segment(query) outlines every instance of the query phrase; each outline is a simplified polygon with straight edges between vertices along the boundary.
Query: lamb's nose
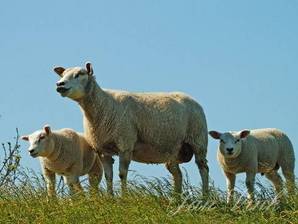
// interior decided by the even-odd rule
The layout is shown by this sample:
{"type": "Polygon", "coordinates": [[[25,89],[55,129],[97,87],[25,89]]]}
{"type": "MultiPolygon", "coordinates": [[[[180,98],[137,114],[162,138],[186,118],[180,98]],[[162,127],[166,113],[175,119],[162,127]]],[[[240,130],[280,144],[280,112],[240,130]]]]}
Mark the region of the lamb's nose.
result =
{"type": "Polygon", "coordinates": [[[64,86],[65,84],[65,82],[61,81],[62,82],[57,82],[56,85],[59,86],[64,86]]]}
{"type": "Polygon", "coordinates": [[[33,153],[34,151],[34,149],[30,149],[29,152],[29,153],[33,153]]]}
{"type": "Polygon", "coordinates": [[[228,152],[232,152],[233,150],[233,148],[228,148],[226,149],[228,152]]]}

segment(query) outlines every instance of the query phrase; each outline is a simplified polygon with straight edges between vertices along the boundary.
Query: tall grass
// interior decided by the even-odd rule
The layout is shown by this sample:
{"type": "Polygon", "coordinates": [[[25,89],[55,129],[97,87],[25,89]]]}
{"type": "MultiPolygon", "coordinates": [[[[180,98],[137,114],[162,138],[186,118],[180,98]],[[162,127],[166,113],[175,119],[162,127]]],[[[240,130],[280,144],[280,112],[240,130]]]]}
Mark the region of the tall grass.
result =
{"type": "Polygon", "coordinates": [[[14,158],[11,167],[4,156],[0,190],[0,223],[298,223],[298,195],[293,195],[281,203],[276,203],[274,192],[272,188],[264,187],[261,183],[257,183],[256,196],[257,200],[254,206],[248,207],[244,196],[246,192],[238,189],[234,205],[228,206],[225,201],[226,192],[219,189],[212,184],[208,200],[201,197],[201,188],[191,185],[186,172],[184,171],[183,195],[173,195],[170,178],[146,178],[136,174],[129,183],[129,190],[126,196],[120,196],[119,192],[120,186],[116,184],[116,195],[112,197],[106,194],[103,186],[97,194],[76,195],[70,198],[62,181],[58,181],[57,189],[59,197],[55,199],[48,199],[46,195],[45,182],[43,176],[28,169],[20,167],[18,150],[19,146],[17,141],[13,144],[6,144],[6,149],[10,145],[12,153],[6,153],[6,157],[14,158]]]}

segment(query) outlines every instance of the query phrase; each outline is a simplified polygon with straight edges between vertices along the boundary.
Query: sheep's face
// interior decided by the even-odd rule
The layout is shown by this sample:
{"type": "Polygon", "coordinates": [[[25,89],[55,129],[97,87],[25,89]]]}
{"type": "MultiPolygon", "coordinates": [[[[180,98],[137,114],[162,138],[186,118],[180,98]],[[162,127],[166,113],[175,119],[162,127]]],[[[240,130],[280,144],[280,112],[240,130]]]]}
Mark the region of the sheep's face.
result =
{"type": "Polygon", "coordinates": [[[89,77],[93,75],[93,70],[90,63],[86,63],[86,69],[79,67],[70,68],[66,69],[59,67],[54,68],[54,71],[62,78],[56,83],[57,87],[56,89],[61,95],[61,96],[70,98],[74,100],[78,100],[84,97],[86,93],[86,88],[88,84],[89,78],[89,77]]]}
{"type": "Polygon", "coordinates": [[[51,138],[50,126],[45,126],[43,130],[40,130],[35,132],[31,134],[26,136],[22,136],[21,138],[26,141],[29,141],[30,145],[28,149],[29,154],[34,158],[37,157],[45,157],[52,153],[54,146],[53,141],[51,138]]]}
{"type": "Polygon", "coordinates": [[[242,144],[242,140],[246,138],[249,135],[250,131],[246,130],[242,130],[244,131],[236,132],[230,132],[222,133],[215,131],[210,131],[209,134],[214,138],[220,140],[219,149],[222,155],[227,158],[235,158],[239,156],[241,152],[242,144]]]}

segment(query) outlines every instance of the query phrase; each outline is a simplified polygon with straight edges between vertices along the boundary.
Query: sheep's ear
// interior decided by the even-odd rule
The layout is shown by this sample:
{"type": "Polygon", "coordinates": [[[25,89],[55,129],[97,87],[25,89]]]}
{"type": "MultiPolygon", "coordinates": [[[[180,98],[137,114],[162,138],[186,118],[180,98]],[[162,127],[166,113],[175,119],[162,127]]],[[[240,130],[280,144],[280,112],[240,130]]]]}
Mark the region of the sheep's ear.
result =
{"type": "Polygon", "coordinates": [[[21,136],[21,139],[25,141],[29,141],[29,136],[21,136]]]}
{"type": "Polygon", "coordinates": [[[240,137],[241,138],[246,138],[250,133],[250,131],[248,130],[243,130],[242,132],[241,130],[240,137]]]}
{"type": "Polygon", "coordinates": [[[51,132],[51,129],[49,125],[45,125],[44,128],[44,130],[48,136],[51,132]]]}
{"type": "Polygon", "coordinates": [[[220,139],[220,136],[223,135],[219,132],[215,131],[211,131],[210,130],[209,135],[215,139],[220,139]]]}
{"type": "Polygon", "coordinates": [[[65,68],[61,67],[56,67],[53,69],[61,78],[62,76],[62,75],[65,70],[65,68]]]}
{"type": "Polygon", "coordinates": [[[93,71],[92,64],[90,62],[86,62],[85,65],[87,72],[91,77],[93,75],[93,71]]]}

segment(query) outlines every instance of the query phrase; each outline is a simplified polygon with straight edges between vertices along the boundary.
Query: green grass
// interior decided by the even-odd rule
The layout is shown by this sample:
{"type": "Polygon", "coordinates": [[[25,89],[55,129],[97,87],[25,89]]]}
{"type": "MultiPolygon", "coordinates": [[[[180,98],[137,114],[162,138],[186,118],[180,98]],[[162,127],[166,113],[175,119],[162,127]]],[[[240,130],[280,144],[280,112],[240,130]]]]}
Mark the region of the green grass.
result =
{"type": "MultiPolygon", "coordinates": [[[[257,182],[256,189],[256,195],[257,201],[253,207],[248,208],[243,192],[236,195],[234,206],[228,206],[225,202],[225,192],[212,186],[208,200],[201,198],[201,192],[200,188],[193,187],[188,180],[187,172],[184,184],[184,194],[178,197],[172,194],[172,184],[166,179],[147,179],[136,175],[129,184],[129,193],[122,198],[118,191],[114,197],[110,197],[103,191],[96,195],[77,195],[71,198],[66,193],[66,189],[61,180],[57,186],[58,198],[54,200],[48,200],[46,195],[44,179],[30,170],[26,170],[20,167],[20,159],[18,139],[18,130],[14,145],[12,143],[2,144],[3,152],[0,156],[0,223],[52,223],[174,223],[275,223],[298,223],[298,195],[292,196],[281,203],[274,203],[274,191],[270,188],[266,188],[257,182]]],[[[245,191],[245,187],[241,186],[241,191],[245,191]]]]}
{"type": "Polygon", "coordinates": [[[171,190],[171,184],[165,179],[154,179],[148,180],[137,176],[134,181],[130,183],[130,191],[126,196],[122,197],[117,193],[115,197],[111,197],[102,192],[97,195],[74,196],[72,200],[66,195],[62,194],[63,188],[59,187],[61,198],[48,201],[45,193],[43,180],[40,177],[27,175],[26,178],[21,178],[17,185],[5,186],[0,189],[0,223],[298,223],[298,197],[294,196],[280,204],[274,203],[272,189],[258,188],[257,196],[258,200],[255,206],[248,208],[245,199],[238,195],[234,206],[227,206],[225,202],[225,193],[212,187],[209,200],[203,200],[200,196],[200,189],[193,187],[187,182],[184,183],[184,195],[178,198],[172,195],[171,190]]]}

